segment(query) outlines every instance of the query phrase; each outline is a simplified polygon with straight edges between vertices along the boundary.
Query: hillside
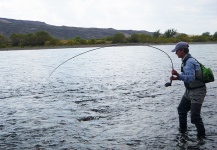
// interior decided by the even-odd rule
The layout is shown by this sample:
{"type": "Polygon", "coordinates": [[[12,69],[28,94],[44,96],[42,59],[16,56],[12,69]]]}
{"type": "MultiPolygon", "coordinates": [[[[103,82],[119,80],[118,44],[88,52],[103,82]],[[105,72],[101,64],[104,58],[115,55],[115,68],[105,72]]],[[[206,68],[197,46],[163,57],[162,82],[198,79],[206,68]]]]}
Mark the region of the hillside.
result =
{"type": "Polygon", "coordinates": [[[0,18],[0,34],[2,34],[8,37],[12,34],[15,33],[21,33],[25,34],[30,33],[34,33],[40,31],[46,31],[50,33],[53,37],[60,39],[71,39],[75,37],[80,37],[84,39],[105,38],[103,37],[112,36],[117,33],[123,33],[127,36],[131,35],[134,33],[143,34],[141,33],[148,34],[153,34],[150,32],[146,31],[126,30],[118,30],[111,28],[88,28],[76,27],[60,26],[56,26],[47,24],[44,22],[35,21],[19,20],[3,18],[0,18]]]}

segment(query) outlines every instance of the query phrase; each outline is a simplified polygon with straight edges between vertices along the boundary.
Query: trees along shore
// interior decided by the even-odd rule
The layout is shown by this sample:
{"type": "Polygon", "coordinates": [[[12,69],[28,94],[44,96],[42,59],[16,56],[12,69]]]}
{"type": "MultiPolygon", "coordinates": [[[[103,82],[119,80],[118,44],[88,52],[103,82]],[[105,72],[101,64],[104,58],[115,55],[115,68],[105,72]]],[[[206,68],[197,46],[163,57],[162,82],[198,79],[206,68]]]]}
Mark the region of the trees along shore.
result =
{"type": "Polygon", "coordinates": [[[134,45],[132,44],[138,45],[146,43],[157,44],[167,44],[176,43],[180,41],[185,41],[191,43],[217,43],[217,32],[215,32],[213,36],[212,34],[211,36],[209,32],[205,32],[201,35],[198,35],[190,36],[186,34],[179,34],[173,29],[169,29],[163,34],[160,33],[160,30],[158,30],[151,35],[145,34],[133,34],[130,36],[126,36],[125,34],[121,33],[117,33],[113,36],[111,36],[99,39],[83,39],[79,37],[75,37],[71,39],[62,40],[55,38],[45,31],[40,31],[35,33],[23,34],[18,34],[14,33],[8,38],[0,33],[0,50],[27,49],[41,49],[47,48],[76,47],[87,47],[101,45],[117,44],[124,45],[134,45]]]}

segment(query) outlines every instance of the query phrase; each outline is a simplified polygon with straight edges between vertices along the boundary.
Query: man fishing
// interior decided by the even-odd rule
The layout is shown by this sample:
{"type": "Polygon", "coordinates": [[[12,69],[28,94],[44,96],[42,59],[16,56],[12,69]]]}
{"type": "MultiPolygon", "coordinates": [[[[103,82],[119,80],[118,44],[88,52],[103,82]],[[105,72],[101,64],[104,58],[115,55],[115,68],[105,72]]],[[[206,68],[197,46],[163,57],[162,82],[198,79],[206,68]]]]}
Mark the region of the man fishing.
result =
{"type": "Polygon", "coordinates": [[[181,133],[185,133],[187,130],[187,114],[190,110],[191,114],[191,123],[195,125],[197,130],[197,137],[200,138],[204,138],[205,136],[205,130],[203,122],[201,116],[201,109],[206,93],[206,88],[205,83],[201,80],[202,78],[202,73],[200,65],[189,53],[189,47],[188,43],[184,42],[178,42],[172,52],[175,52],[178,57],[182,59],[181,73],[179,73],[175,70],[173,68],[172,72],[172,76],[170,77],[171,81],[174,80],[182,80],[184,83],[186,89],[185,90],[184,94],[178,107],[179,123],[179,128],[181,133]]]}

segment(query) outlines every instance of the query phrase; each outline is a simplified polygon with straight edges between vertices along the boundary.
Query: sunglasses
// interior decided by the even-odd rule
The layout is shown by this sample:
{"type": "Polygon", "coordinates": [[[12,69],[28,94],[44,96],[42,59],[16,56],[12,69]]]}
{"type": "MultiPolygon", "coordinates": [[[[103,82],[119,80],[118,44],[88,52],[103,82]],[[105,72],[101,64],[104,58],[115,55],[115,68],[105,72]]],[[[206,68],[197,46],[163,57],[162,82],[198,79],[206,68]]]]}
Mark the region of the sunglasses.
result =
{"type": "Polygon", "coordinates": [[[180,49],[176,51],[176,55],[178,51],[183,51],[183,49],[180,49]]]}

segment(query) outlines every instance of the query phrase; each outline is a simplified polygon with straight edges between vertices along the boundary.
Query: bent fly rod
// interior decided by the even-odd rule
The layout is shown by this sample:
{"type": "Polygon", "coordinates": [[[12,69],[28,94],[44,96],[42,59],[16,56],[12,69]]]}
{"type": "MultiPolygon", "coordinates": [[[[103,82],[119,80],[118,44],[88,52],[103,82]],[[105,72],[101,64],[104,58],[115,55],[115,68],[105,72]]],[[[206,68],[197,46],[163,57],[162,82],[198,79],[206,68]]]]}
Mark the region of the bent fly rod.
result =
{"type": "MultiPolygon", "coordinates": [[[[103,48],[110,47],[119,46],[123,46],[118,44],[113,44],[111,45],[110,45],[102,47],[94,48],[90,50],[88,50],[84,52],[78,54],[66,60],[60,64],[50,73],[49,78],[50,78],[53,73],[61,66],[67,62],[77,57],[90,52],[98,50],[103,48]]],[[[145,46],[150,47],[160,51],[167,55],[169,58],[171,62],[171,67],[173,71],[173,62],[170,56],[164,51],[156,47],[150,45],[144,44],[141,45],[145,46]]],[[[172,81],[171,79],[169,83],[168,81],[165,85],[167,87],[172,85],[172,81]]],[[[131,46],[130,44],[127,45],[131,46]]]]}

